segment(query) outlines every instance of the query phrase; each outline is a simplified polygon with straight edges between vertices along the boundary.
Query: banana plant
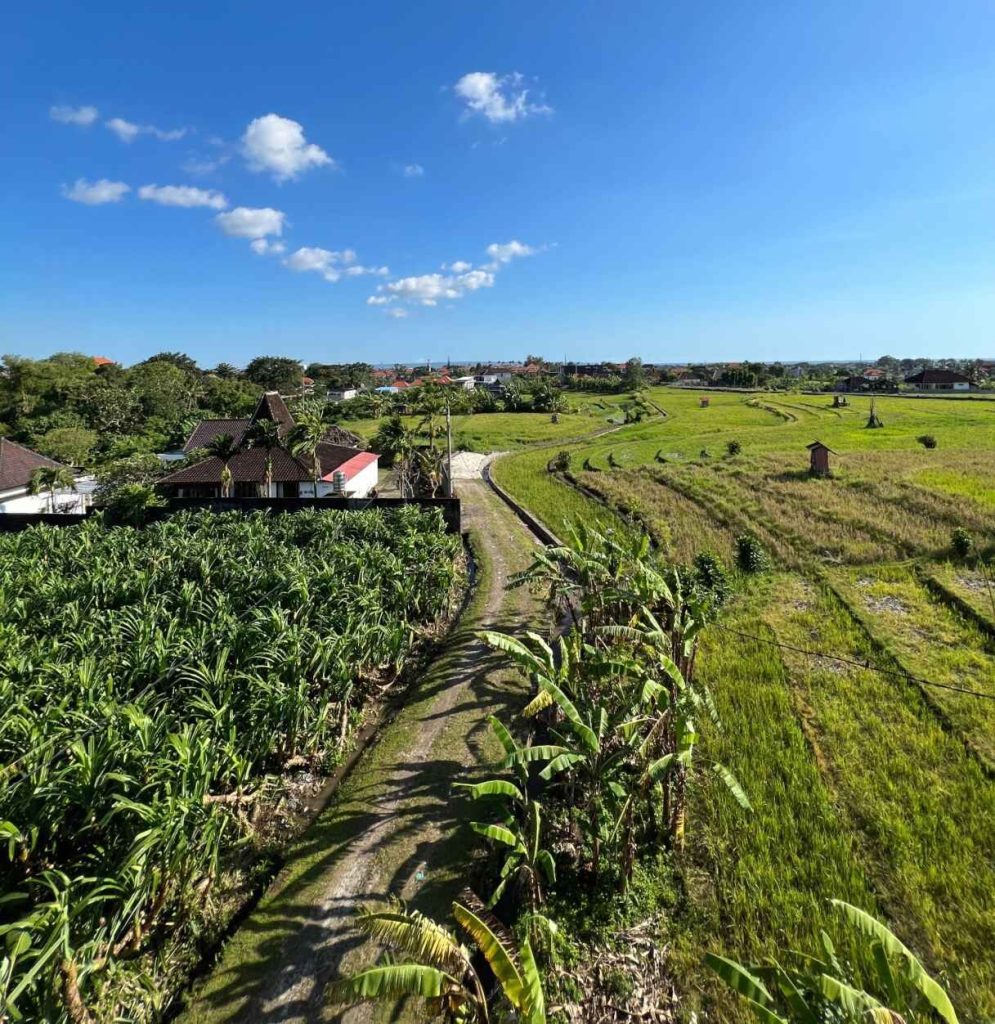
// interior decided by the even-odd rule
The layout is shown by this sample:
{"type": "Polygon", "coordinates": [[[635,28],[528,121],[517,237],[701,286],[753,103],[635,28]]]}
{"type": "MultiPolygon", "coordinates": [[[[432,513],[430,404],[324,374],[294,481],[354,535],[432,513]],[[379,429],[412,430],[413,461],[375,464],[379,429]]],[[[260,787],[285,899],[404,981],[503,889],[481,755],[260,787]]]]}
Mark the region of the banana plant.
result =
{"type": "Polygon", "coordinates": [[[487,906],[493,907],[498,903],[510,883],[516,884],[525,895],[529,908],[534,909],[544,902],[543,879],[552,885],[556,879],[555,861],[551,853],[542,846],[542,810],[539,802],[533,801],[527,807],[525,825],[520,825],[514,821],[502,824],[490,824],[471,822],[470,827],[477,834],[507,849],[507,854],[499,874],[499,882],[487,906]]]}
{"type": "Polygon", "coordinates": [[[786,967],[777,962],[749,967],[716,954],[707,954],[706,961],[722,981],[742,997],[757,1019],[767,1024],[818,1024],[830,1020],[844,1024],[915,1024],[941,1020],[947,1024],[958,1024],[957,1012],[944,988],[930,976],[916,956],[883,924],[865,911],[835,898],[830,904],[841,914],[843,923],[865,940],[869,977],[866,983],[856,980],[838,959],[829,935],[822,933],[823,956],[799,956],[799,966],[786,967]]]}
{"type": "Polygon", "coordinates": [[[487,1024],[499,1018],[491,1014],[508,1008],[522,1024],[546,1024],[546,1012],[541,978],[528,938],[517,943],[469,890],[451,906],[456,925],[471,939],[472,947],[460,942],[453,932],[420,913],[400,906],[388,911],[366,911],[360,915],[359,926],[367,935],[405,958],[406,962],[381,964],[333,982],[327,995],[331,1004],[354,1004],[365,1001],[394,1003],[405,998],[425,999],[426,1019],[441,1019],[449,1024],[487,1024]],[[497,982],[497,994],[489,997],[483,982],[474,965],[474,946],[484,958],[497,982]]]}

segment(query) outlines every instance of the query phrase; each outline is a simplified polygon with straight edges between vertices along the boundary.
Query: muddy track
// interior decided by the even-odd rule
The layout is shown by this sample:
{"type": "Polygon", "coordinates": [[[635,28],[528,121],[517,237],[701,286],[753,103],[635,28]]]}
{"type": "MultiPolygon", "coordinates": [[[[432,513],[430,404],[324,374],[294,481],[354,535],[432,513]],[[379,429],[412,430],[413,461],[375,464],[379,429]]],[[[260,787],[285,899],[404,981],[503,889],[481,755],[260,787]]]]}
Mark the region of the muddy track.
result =
{"type": "Polygon", "coordinates": [[[542,628],[547,618],[542,608],[525,590],[505,591],[508,578],[526,565],[536,539],[482,480],[460,482],[464,520],[480,556],[477,589],[460,622],[425,676],[413,686],[406,705],[358,764],[328,808],[289,853],[287,865],[227,947],[219,965],[192,999],[182,1024],[253,1022],[257,1024],[290,1024],[338,1021],[359,1024],[377,1019],[370,1007],[359,1007],[340,1013],[325,1003],[326,984],[342,972],[366,966],[376,954],[355,930],[355,911],[397,895],[426,911],[446,915],[448,903],[465,883],[467,808],[451,786],[480,772],[479,763],[497,757],[486,719],[493,713],[506,718],[524,697],[523,682],[473,635],[478,628],[542,628]]]}

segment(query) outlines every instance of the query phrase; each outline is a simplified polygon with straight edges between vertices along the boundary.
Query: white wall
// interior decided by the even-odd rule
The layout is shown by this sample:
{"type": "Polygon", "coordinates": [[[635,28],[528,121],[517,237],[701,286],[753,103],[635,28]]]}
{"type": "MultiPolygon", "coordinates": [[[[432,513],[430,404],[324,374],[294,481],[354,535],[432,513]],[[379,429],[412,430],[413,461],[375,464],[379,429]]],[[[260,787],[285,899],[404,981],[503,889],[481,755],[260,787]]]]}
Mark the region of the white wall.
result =
{"type": "MultiPolygon", "coordinates": [[[[52,511],[48,494],[28,495],[25,489],[19,489],[0,493],[0,513],[46,513],[52,511]]],[[[85,511],[84,496],[75,493],[56,491],[56,506],[61,506],[72,501],[74,507],[69,511],[76,512],[85,511]]]]}

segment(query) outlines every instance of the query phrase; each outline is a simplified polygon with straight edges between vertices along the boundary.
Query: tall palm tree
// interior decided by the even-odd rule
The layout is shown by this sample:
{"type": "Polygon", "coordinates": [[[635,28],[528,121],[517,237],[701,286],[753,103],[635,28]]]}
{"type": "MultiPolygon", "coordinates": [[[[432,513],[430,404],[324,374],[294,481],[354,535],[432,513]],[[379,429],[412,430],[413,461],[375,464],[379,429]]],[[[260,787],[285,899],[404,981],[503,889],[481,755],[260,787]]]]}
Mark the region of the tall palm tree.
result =
{"type": "Polygon", "coordinates": [[[249,446],[265,449],[264,492],[263,497],[272,497],[273,473],[273,451],[281,447],[282,441],[279,424],[273,420],[261,419],[255,421],[247,435],[249,446]]]}
{"type": "Polygon", "coordinates": [[[321,470],[318,449],[324,439],[327,429],[327,424],[321,409],[314,403],[302,404],[295,418],[297,423],[288,436],[289,448],[295,456],[309,458],[311,462],[314,496],[318,497],[318,486],[321,479],[321,470]]]}
{"type": "Polygon", "coordinates": [[[28,487],[28,494],[37,495],[44,491],[48,491],[50,511],[55,512],[56,491],[60,488],[67,488],[73,490],[75,486],[75,479],[71,471],[65,467],[39,467],[32,473],[28,487]]]}
{"type": "Polygon", "coordinates": [[[203,447],[209,455],[217,458],[222,462],[221,483],[221,498],[229,498],[231,494],[233,479],[229,463],[239,450],[239,448],[231,434],[219,434],[203,447]]]}

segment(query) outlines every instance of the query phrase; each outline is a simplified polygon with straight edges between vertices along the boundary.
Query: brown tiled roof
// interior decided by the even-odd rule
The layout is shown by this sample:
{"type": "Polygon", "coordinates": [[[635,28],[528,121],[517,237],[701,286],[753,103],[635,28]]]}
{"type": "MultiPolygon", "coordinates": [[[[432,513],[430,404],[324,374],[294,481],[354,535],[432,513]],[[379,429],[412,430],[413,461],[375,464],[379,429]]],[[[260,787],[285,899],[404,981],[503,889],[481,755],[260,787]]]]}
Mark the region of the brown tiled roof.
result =
{"type": "Polygon", "coordinates": [[[946,369],[928,368],[915,375],[906,378],[904,383],[913,385],[969,383],[969,378],[961,374],[946,369]]]}
{"type": "Polygon", "coordinates": [[[282,397],[276,392],[267,392],[262,395],[250,420],[268,419],[275,421],[281,426],[281,436],[294,426],[295,422],[282,397]]]}
{"type": "Polygon", "coordinates": [[[236,444],[241,442],[251,422],[249,418],[239,419],[212,419],[201,421],[192,433],[184,446],[184,451],[189,452],[195,449],[205,447],[218,437],[224,435],[230,435],[236,444]]]}
{"type": "MultiPolygon", "coordinates": [[[[202,421],[193,432],[184,447],[185,452],[204,447],[217,437],[228,433],[238,446],[243,443],[253,423],[262,419],[269,419],[279,424],[282,439],[296,424],[284,401],[277,392],[267,392],[262,395],[252,416],[248,418],[208,420],[202,421]]],[[[358,453],[361,440],[358,436],[337,426],[330,426],[318,450],[321,475],[328,474],[358,453]]],[[[311,458],[307,456],[296,457],[287,448],[273,448],[273,481],[278,482],[307,481],[313,479],[311,458]]],[[[212,457],[161,478],[160,483],[171,485],[183,485],[203,483],[220,483],[224,463],[218,457],[212,457]]],[[[234,482],[261,482],[265,479],[266,449],[249,447],[237,453],[228,463],[234,482]]]]}
{"type": "Polygon", "coordinates": [[[61,464],[7,439],[0,437],[0,491],[27,486],[34,471],[39,468],[63,468],[61,464]]]}
{"type": "MultiPolygon", "coordinates": [[[[214,456],[161,478],[159,484],[182,486],[193,484],[220,484],[223,465],[222,460],[214,456]]],[[[296,457],[284,448],[274,448],[272,452],[274,482],[309,481],[313,479],[310,456],[296,457]]],[[[251,448],[234,454],[228,464],[234,482],[261,482],[265,479],[266,453],[263,448],[251,448]]],[[[322,443],[318,449],[321,476],[327,475],[360,453],[356,448],[322,443]]]]}

